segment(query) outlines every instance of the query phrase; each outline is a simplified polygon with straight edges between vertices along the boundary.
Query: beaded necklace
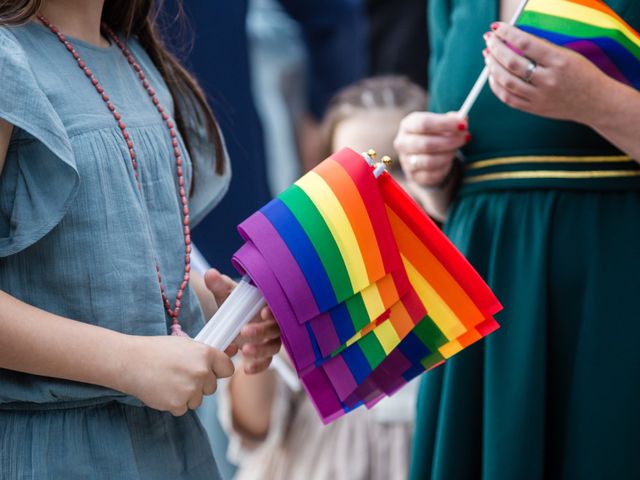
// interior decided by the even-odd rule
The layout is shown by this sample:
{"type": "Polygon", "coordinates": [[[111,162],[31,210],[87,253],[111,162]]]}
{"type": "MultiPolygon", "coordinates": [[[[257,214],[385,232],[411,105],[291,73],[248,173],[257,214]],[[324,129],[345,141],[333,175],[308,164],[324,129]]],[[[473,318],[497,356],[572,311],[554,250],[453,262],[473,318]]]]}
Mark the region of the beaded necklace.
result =
{"type": "MultiPolygon", "coordinates": [[[[171,335],[182,336],[188,336],[182,330],[179,319],[182,298],[189,281],[191,268],[190,255],[192,250],[189,221],[189,210],[183,171],[183,158],[181,153],[174,123],[160,103],[155,91],[150,85],[142,69],[130,51],[115,33],[103,23],[102,28],[106,31],[110,38],[118,47],[133,69],[165,124],[170,136],[176,161],[176,167],[177,181],[182,209],[182,217],[185,252],[185,263],[183,280],[177,292],[174,307],[172,308],[161,276],[159,263],[156,259],[156,272],[165,311],[172,318],[171,335]]],[[[74,47],[57,28],[42,15],[38,13],[37,18],[52,32],[71,54],[101,97],[117,124],[126,143],[134,176],[138,190],[142,193],[142,187],[138,174],[138,168],[134,146],[124,121],[102,86],[74,47]]]]}

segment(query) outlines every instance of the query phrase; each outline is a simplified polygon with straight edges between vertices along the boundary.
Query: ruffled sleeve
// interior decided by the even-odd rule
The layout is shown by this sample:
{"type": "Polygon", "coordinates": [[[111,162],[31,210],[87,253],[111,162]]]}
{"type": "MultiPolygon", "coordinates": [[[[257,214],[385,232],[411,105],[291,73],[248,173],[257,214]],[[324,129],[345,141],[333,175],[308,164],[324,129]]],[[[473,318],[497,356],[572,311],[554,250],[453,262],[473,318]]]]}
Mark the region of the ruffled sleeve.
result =
{"type": "Polygon", "coordinates": [[[224,173],[220,175],[215,172],[216,156],[216,150],[215,146],[208,137],[203,116],[197,108],[193,107],[194,103],[191,99],[187,99],[187,106],[192,105],[191,114],[185,116],[186,120],[185,125],[189,135],[191,150],[191,160],[193,164],[195,173],[194,179],[193,192],[189,200],[191,223],[192,228],[196,225],[219,203],[226,193],[229,187],[231,179],[231,167],[224,139],[220,131],[220,136],[223,146],[222,150],[224,155],[224,173]]]}
{"type": "Polygon", "coordinates": [[[3,171],[0,175],[0,257],[6,257],[21,251],[38,241],[56,226],[65,215],[78,190],[80,180],[70,142],[62,122],[49,100],[38,84],[24,50],[9,29],[0,27],[0,117],[15,126],[3,171]]]}

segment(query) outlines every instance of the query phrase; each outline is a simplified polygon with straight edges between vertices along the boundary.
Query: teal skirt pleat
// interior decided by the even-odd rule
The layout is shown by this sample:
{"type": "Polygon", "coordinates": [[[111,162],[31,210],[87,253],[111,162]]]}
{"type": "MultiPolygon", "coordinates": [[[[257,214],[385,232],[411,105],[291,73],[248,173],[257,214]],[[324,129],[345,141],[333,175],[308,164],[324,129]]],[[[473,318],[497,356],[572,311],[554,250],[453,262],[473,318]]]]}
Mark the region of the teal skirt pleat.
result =
{"type": "Polygon", "coordinates": [[[491,480],[640,478],[640,374],[640,196],[638,192],[569,192],[535,191],[481,193],[464,196],[454,205],[446,232],[493,288],[506,309],[497,318],[502,327],[492,335],[449,360],[444,366],[425,375],[421,385],[411,475],[412,479],[484,479],[491,480]]]}

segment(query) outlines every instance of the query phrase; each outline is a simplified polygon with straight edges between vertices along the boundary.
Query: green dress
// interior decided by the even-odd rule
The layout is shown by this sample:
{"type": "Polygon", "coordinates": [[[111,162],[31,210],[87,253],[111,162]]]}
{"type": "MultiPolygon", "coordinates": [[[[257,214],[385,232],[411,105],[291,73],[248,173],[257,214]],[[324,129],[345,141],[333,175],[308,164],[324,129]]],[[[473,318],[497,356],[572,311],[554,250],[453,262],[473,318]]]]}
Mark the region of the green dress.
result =
{"type": "MultiPolygon", "coordinates": [[[[553,121],[516,111],[502,105],[486,87],[468,121],[474,139],[464,152],[467,166],[463,185],[453,204],[445,228],[447,234],[494,289],[505,310],[496,317],[502,328],[425,376],[420,391],[411,474],[411,479],[640,479],[640,347],[640,170],[638,165],[586,127],[568,122],[553,121]]],[[[435,0],[429,5],[433,51],[432,61],[431,110],[438,112],[458,109],[482,67],[482,35],[498,15],[496,0],[435,0]]],[[[640,30],[640,2],[612,0],[608,3],[635,28],[640,30]]]]}

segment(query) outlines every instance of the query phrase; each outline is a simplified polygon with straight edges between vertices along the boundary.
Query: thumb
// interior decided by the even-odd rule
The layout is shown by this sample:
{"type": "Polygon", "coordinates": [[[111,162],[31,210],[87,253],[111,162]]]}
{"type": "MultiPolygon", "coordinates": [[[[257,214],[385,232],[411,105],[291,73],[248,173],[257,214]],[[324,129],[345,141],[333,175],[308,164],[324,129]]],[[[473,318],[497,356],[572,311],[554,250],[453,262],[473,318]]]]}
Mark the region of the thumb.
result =
{"type": "Polygon", "coordinates": [[[235,282],[227,276],[222,274],[215,269],[209,269],[204,276],[205,285],[214,295],[218,305],[222,304],[229,295],[235,286],[235,282]]]}

